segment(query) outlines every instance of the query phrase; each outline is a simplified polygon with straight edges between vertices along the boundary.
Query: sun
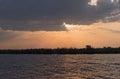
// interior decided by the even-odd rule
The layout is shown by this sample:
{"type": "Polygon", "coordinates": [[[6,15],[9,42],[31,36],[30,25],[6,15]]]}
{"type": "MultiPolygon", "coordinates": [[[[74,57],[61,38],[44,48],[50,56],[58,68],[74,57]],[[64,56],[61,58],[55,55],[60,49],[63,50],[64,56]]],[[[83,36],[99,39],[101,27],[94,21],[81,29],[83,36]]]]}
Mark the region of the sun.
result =
{"type": "Polygon", "coordinates": [[[75,24],[77,25],[73,24],[68,24],[64,22],[63,24],[68,31],[81,31],[79,30],[83,28],[83,26],[79,25],[75,24]]]}
{"type": "Polygon", "coordinates": [[[76,26],[69,24],[68,24],[64,22],[63,24],[68,31],[74,31],[76,27],[76,26]]]}
{"type": "Polygon", "coordinates": [[[99,0],[91,0],[88,4],[93,6],[97,6],[97,1],[99,0]]]}

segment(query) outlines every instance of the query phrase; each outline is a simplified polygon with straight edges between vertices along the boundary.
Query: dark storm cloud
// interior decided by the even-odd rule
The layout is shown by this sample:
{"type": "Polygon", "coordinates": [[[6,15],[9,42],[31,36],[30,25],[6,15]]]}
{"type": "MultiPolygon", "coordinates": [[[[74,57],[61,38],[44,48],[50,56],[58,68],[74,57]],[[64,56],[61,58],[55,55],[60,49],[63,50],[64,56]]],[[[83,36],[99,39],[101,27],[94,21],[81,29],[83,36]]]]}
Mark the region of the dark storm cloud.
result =
{"type": "MultiPolygon", "coordinates": [[[[111,4],[111,0],[98,0],[97,5],[98,6],[93,6],[88,4],[88,2],[91,0],[0,0],[0,26],[2,29],[9,30],[45,30],[50,31],[54,30],[55,31],[66,30],[64,26],[63,27],[63,22],[64,22],[72,24],[89,24],[94,23],[107,17],[111,16],[111,11],[112,13],[115,9],[119,8],[119,2],[115,3],[116,2],[112,3],[111,4]]],[[[113,20],[115,21],[119,20],[117,19],[118,20],[113,20]]],[[[108,22],[108,19],[107,20],[108,22]]]]}
{"type": "Polygon", "coordinates": [[[51,20],[50,21],[42,20],[41,21],[37,20],[30,20],[32,21],[28,20],[29,21],[25,20],[20,20],[14,21],[16,20],[12,21],[14,20],[10,21],[9,20],[5,21],[2,21],[1,23],[2,29],[7,30],[11,30],[15,31],[13,30],[27,31],[36,31],[40,30],[53,31],[61,31],[66,30],[66,29],[62,23],[63,22],[57,21],[55,21],[55,22],[51,20]]]}

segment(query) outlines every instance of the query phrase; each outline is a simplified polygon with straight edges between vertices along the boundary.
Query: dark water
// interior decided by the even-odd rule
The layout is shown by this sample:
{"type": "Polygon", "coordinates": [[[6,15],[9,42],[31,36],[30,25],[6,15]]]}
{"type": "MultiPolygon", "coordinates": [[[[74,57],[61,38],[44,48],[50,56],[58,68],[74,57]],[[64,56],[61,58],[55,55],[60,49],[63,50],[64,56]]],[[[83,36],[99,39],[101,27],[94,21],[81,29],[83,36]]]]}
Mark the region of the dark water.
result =
{"type": "Polygon", "coordinates": [[[120,79],[120,54],[115,55],[115,54],[106,55],[108,54],[100,55],[95,54],[97,55],[0,55],[0,79],[120,79]]]}

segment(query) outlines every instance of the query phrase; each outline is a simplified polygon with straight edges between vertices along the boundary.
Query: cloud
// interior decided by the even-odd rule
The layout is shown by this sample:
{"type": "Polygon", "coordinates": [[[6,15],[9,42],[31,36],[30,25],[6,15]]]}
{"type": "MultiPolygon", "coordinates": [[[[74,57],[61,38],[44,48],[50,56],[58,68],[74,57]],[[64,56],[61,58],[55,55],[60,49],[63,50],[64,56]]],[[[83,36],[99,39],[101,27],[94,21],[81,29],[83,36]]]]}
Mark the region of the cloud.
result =
{"type": "Polygon", "coordinates": [[[16,37],[21,35],[19,32],[15,32],[11,31],[0,30],[0,43],[3,42],[9,41],[16,38],[16,37]]]}
{"type": "Polygon", "coordinates": [[[119,10],[120,6],[119,8],[120,1],[118,0],[112,0],[114,1],[108,0],[97,0],[96,6],[95,6],[88,4],[91,1],[89,0],[0,0],[0,27],[5,30],[24,30],[33,31],[37,30],[56,31],[63,31],[67,29],[63,26],[63,22],[65,22],[69,24],[82,24],[86,25],[94,23],[100,20],[104,21],[105,22],[113,21],[117,21],[120,19],[116,19],[119,17],[115,17],[114,16],[118,15],[120,14],[119,10]],[[106,19],[106,17],[110,17],[113,16],[114,18],[110,18],[106,19]],[[117,14],[115,13],[118,12],[117,14]]]}
{"type": "Polygon", "coordinates": [[[53,31],[65,31],[66,29],[62,23],[63,22],[58,21],[60,22],[55,21],[57,22],[51,21],[42,21],[44,20],[40,21],[35,20],[31,21],[24,20],[22,21],[2,21],[1,25],[2,27],[2,29],[7,30],[11,30],[16,31],[14,30],[25,31],[36,31],[40,30],[53,31]]]}
{"type": "Polygon", "coordinates": [[[68,31],[79,31],[88,32],[94,34],[99,33],[97,32],[103,33],[108,32],[114,34],[112,33],[119,34],[120,34],[120,25],[119,27],[120,23],[118,22],[112,22],[108,23],[98,22],[99,23],[94,23],[90,25],[79,25],[69,24],[65,24],[66,27],[68,31]]]}
{"type": "Polygon", "coordinates": [[[120,33],[120,30],[115,30],[107,28],[98,28],[100,29],[108,31],[115,33],[120,33]]]}

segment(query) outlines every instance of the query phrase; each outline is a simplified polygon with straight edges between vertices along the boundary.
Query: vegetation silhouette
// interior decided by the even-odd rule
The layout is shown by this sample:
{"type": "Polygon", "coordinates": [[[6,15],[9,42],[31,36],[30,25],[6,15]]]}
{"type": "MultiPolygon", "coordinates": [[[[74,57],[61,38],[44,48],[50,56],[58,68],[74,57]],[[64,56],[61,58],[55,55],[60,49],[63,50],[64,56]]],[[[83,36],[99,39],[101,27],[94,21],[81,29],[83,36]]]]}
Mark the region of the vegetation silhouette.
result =
{"type": "Polygon", "coordinates": [[[94,48],[90,45],[86,45],[86,48],[63,48],[49,49],[28,49],[14,50],[0,50],[0,54],[120,54],[120,47],[116,48],[108,47],[98,48],[94,48]]]}

